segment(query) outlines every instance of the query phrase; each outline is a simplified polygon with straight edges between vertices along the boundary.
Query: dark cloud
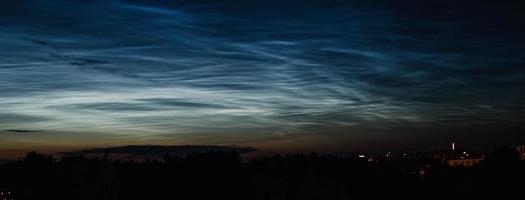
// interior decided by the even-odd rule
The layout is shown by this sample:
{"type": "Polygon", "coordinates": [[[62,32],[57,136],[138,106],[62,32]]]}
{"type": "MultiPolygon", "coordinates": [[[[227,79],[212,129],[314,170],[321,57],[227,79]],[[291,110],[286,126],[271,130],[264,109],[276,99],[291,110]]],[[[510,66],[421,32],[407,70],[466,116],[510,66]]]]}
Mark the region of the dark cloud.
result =
{"type": "Polygon", "coordinates": [[[88,110],[99,111],[137,111],[135,112],[144,111],[151,111],[160,109],[153,106],[148,106],[147,104],[133,103],[111,103],[107,102],[109,103],[84,103],[64,105],[59,105],[55,107],[53,107],[54,109],[67,110],[75,110],[80,111],[85,110],[90,111],[88,110]]]}
{"type": "Polygon", "coordinates": [[[32,130],[16,129],[4,129],[6,130],[2,130],[0,131],[6,132],[21,133],[34,133],[45,132],[42,130],[32,130]]]}
{"type": "Polygon", "coordinates": [[[172,99],[164,98],[166,99],[160,98],[156,98],[158,99],[153,98],[155,99],[137,99],[143,102],[154,104],[162,106],[175,107],[196,108],[215,108],[219,109],[224,108],[228,108],[228,106],[215,104],[213,102],[207,103],[191,102],[187,100],[176,99],[172,99]]]}

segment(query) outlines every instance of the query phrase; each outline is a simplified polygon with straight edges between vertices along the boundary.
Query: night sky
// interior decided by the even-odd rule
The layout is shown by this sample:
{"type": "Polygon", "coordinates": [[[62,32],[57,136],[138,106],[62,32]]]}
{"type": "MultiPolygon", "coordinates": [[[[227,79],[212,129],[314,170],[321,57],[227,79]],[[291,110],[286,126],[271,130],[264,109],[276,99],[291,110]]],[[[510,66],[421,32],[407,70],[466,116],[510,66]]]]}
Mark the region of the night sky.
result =
{"type": "Polygon", "coordinates": [[[433,0],[366,1],[362,0],[257,1],[167,0],[6,0],[0,3],[0,157],[14,157],[33,149],[47,152],[136,144],[176,145],[181,144],[250,146],[265,152],[309,151],[330,152],[371,151],[446,148],[452,139],[465,148],[482,149],[493,145],[525,142],[525,63],[525,7],[517,1],[433,0]]]}

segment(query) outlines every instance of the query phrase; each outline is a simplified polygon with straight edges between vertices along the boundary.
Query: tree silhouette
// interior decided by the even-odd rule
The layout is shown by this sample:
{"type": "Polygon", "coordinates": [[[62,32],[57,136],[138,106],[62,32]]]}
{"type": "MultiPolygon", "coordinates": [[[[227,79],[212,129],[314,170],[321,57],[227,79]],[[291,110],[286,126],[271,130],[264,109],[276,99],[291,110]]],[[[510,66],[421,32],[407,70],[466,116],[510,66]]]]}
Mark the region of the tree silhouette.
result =
{"type": "Polygon", "coordinates": [[[436,198],[463,197],[467,198],[482,197],[488,194],[502,196],[520,193],[520,184],[514,184],[514,181],[521,181],[525,176],[523,171],[524,163],[518,159],[514,149],[507,147],[500,147],[488,156],[486,161],[471,168],[457,167],[450,167],[428,153],[421,153],[410,156],[392,156],[379,162],[372,162],[358,158],[334,155],[300,154],[277,155],[244,161],[237,152],[215,150],[202,152],[193,152],[183,155],[167,155],[162,159],[150,159],[140,162],[113,160],[107,156],[100,158],[87,158],[83,156],[70,156],[55,160],[52,156],[30,152],[23,158],[17,162],[0,165],[0,191],[9,191],[14,199],[20,200],[31,199],[74,199],[85,200],[100,199],[104,200],[125,199],[252,199],[260,200],[289,199],[313,200],[322,199],[371,199],[384,197],[393,198],[425,198],[431,195],[436,198]],[[418,172],[423,166],[427,172],[423,177],[418,172]]]}

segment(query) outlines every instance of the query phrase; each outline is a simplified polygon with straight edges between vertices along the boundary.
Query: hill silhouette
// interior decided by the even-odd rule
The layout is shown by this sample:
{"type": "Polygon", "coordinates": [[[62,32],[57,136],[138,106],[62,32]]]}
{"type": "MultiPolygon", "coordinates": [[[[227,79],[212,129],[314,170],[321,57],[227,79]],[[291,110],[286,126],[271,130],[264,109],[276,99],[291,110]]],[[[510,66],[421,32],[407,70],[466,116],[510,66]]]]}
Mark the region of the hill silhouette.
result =
{"type": "Polygon", "coordinates": [[[154,145],[128,145],[128,146],[101,148],[82,150],[78,151],[66,152],[59,153],[66,156],[77,155],[102,154],[116,154],[133,156],[137,157],[156,158],[161,158],[167,155],[178,156],[184,156],[190,153],[199,153],[216,151],[225,152],[236,152],[241,154],[246,153],[257,151],[257,149],[250,147],[223,146],[211,145],[174,145],[170,146],[154,145]]]}

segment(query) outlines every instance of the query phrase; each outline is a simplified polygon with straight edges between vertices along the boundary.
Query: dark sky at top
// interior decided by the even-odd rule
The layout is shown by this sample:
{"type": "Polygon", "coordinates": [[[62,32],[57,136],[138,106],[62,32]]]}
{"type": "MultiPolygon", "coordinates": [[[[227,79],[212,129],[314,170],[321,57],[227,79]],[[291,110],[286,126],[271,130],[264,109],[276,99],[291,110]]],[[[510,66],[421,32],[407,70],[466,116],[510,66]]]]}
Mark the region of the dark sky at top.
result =
{"type": "Polygon", "coordinates": [[[368,150],[444,148],[452,139],[469,148],[484,148],[492,145],[524,142],[525,98],[525,7],[517,1],[375,0],[278,1],[146,0],[6,0],[0,2],[0,131],[0,157],[33,149],[56,150],[135,144],[199,144],[252,146],[265,151],[311,151],[334,152],[368,150]]]}

